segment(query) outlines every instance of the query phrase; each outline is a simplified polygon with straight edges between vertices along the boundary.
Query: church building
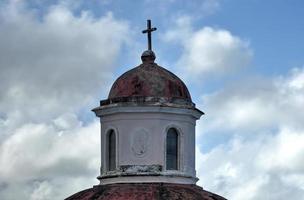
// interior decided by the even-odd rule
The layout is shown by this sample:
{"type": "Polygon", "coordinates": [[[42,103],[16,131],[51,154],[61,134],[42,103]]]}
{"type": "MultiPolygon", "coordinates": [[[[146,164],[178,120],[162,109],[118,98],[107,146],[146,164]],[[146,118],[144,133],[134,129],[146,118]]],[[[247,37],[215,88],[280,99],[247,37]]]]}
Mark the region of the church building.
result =
{"type": "Polygon", "coordinates": [[[142,32],[148,34],[148,50],[144,51],[141,56],[142,64],[122,74],[113,84],[107,99],[100,101],[100,105],[92,110],[100,118],[101,130],[101,161],[100,174],[98,178],[100,184],[70,196],[65,200],[193,200],[226,200],[222,197],[207,191],[196,185],[197,180],[195,168],[195,128],[196,122],[204,113],[198,109],[192,101],[189,91],[183,81],[171,72],[155,63],[156,56],[152,50],[151,39],[151,32],[157,29],[151,27],[151,23],[148,19],[147,29],[142,32]]]}

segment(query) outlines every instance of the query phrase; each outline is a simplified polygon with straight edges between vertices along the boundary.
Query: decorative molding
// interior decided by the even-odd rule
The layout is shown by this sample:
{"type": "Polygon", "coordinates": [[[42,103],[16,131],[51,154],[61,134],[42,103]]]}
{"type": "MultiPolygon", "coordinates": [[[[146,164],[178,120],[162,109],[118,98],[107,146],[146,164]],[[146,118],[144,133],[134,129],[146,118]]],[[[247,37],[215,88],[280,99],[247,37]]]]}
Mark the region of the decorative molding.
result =
{"type": "Polygon", "coordinates": [[[138,129],[132,134],[131,139],[131,149],[133,153],[134,156],[139,157],[143,157],[147,155],[147,151],[149,150],[149,141],[150,139],[149,132],[143,128],[139,128],[141,129],[138,129]]]}
{"type": "Polygon", "coordinates": [[[105,115],[109,115],[119,113],[168,113],[184,115],[189,115],[195,118],[195,119],[199,119],[204,113],[197,109],[181,108],[168,107],[154,106],[135,106],[137,107],[131,106],[125,106],[121,107],[109,107],[103,108],[99,107],[93,110],[98,117],[104,116],[105,115]]]}

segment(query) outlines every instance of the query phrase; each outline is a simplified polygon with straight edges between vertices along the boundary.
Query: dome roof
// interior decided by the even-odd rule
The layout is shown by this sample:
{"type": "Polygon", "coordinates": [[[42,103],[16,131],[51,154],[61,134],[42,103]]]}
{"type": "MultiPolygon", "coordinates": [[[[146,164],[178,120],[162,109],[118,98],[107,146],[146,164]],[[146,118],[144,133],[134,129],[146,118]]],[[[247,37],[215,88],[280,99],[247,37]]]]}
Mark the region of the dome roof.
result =
{"type": "Polygon", "coordinates": [[[145,51],[142,56],[143,64],[140,65],[128,71],[119,77],[113,84],[109,94],[108,98],[111,99],[126,97],[161,97],[170,99],[171,98],[179,98],[192,103],[190,94],[186,86],[181,79],[180,79],[174,74],[153,62],[155,58],[155,54],[151,51],[145,51]]]}
{"type": "Polygon", "coordinates": [[[165,183],[120,183],[122,184],[99,185],[94,187],[77,193],[67,198],[66,200],[129,200],[142,200],[146,199],[153,200],[174,200],[178,199],[193,200],[227,200],[220,196],[210,192],[204,190],[200,187],[195,185],[175,184],[165,183]]]}

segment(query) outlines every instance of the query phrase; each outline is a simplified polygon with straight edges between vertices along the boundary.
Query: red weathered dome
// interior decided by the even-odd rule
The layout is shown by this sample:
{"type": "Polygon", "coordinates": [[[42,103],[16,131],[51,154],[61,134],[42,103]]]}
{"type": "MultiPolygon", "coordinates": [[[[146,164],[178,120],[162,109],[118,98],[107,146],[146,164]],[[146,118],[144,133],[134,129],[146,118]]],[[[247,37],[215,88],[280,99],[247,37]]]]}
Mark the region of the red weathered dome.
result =
{"type": "Polygon", "coordinates": [[[155,63],[145,63],[144,63],[128,71],[119,77],[114,83],[110,91],[108,99],[112,99],[124,97],[158,97],[171,99],[172,98],[179,98],[191,102],[191,97],[187,88],[185,84],[175,75],[169,71],[159,66],[155,63]]]}
{"type": "Polygon", "coordinates": [[[195,185],[175,184],[167,183],[127,183],[123,184],[115,184],[94,186],[94,187],[77,193],[67,198],[66,200],[175,200],[179,199],[188,200],[227,200],[220,196],[210,192],[204,190],[200,187],[195,185]]]}

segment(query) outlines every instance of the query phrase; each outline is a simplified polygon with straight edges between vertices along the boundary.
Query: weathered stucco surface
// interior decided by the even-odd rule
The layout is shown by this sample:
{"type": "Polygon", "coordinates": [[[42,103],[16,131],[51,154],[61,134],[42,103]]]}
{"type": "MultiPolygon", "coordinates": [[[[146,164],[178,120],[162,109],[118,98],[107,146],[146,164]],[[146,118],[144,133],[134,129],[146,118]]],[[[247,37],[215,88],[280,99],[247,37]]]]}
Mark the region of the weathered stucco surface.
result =
{"type": "Polygon", "coordinates": [[[135,183],[131,184],[130,183],[126,184],[114,184],[99,186],[94,186],[94,187],[80,192],[75,194],[65,200],[170,200],[226,200],[226,199],[218,195],[209,192],[204,190],[200,187],[195,185],[173,184],[163,183],[135,183]]]}
{"type": "Polygon", "coordinates": [[[189,92],[185,84],[175,75],[169,71],[159,66],[155,63],[144,63],[128,71],[119,77],[114,83],[109,94],[109,99],[120,97],[140,96],[161,97],[165,97],[169,98],[173,97],[182,98],[187,100],[191,102],[191,97],[189,92]]]}
{"type": "Polygon", "coordinates": [[[195,121],[202,115],[198,111],[191,109],[186,109],[167,107],[148,106],[142,107],[125,106],[123,107],[110,107],[96,112],[101,120],[101,173],[99,178],[102,184],[129,182],[160,182],[183,183],[193,184],[197,181],[195,169],[195,121]],[[179,137],[178,148],[179,146],[178,157],[178,161],[179,165],[178,170],[166,170],[166,136],[169,128],[174,128],[178,131],[179,137]],[[107,170],[107,134],[110,130],[114,131],[117,139],[116,144],[117,147],[116,170],[110,171],[107,170]],[[123,177],[128,176],[128,179],[123,177]]]}

